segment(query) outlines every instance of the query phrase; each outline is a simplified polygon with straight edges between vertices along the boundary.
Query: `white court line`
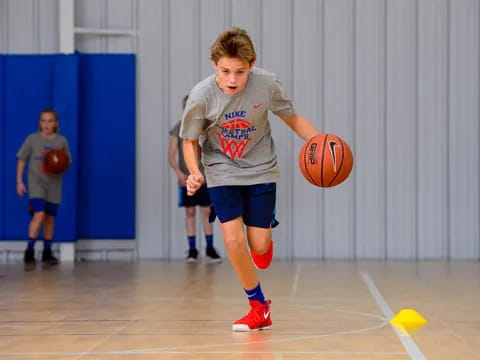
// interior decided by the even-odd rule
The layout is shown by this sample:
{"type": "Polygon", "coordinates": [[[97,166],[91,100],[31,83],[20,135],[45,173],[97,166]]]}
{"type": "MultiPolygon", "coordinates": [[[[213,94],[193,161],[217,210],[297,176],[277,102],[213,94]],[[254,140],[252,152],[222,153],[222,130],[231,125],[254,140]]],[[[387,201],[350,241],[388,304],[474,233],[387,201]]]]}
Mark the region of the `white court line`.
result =
{"type": "MultiPolygon", "coordinates": [[[[208,350],[216,347],[239,346],[257,344],[267,344],[282,343],[325,338],[332,336],[345,335],[360,334],[375,330],[386,326],[388,321],[384,319],[381,323],[370,327],[354,330],[350,330],[327,334],[304,336],[299,336],[266,340],[228,343],[222,343],[202,345],[179,346],[132,350],[101,351],[61,352],[32,352],[0,353],[1,359],[10,358],[15,358],[19,357],[23,360],[30,358],[44,357],[47,356],[51,358],[55,357],[76,356],[86,357],[104,355],[133,355],[181,353],[202,354],[213,354],[219,352],[214,350],[208,350]]],[[[390,354],[401,355],[406,353],[390,353],[386,352],[378,353],[371,354],[390,354]]],[[[225,351],[226,354],[242,353],[242,351],[225,351]]],[[[280,353],[283,351],[271,351],[275,354],[280,353]]],[[[291,352],[293,353],[302,353],[302,350],[291,352]]],[[[358,352],[347,352],[350,354],[360,353],[358,352]]]]}
{"type": "MultiPolygon", "coordinates": [[[[367,272],[361,272],[361,275],[365,283],[369,289],[371,294],[385,316],[389,320],[393,318],[394,314],[373,281],[370,277],[367,272]]],[[[407,331],[401,331],[395,327],[391,326],[393,330],[394,330],[405,349],[413,360],[425,360],[427,359],[410,336],[407,331]]]]}
{"type": "MultiPolygon", "coordinates": [[[[353,330],[347,330],[326,334],[286,337],[275,339],[241,342],[182,346],[155,348],[133,349],[106,351],[99,351],[91,348],[85,351],[73,352],[22,352],[2,353],[0,350],[0,359],[20,359],[22,360],[48,357],[51,358],[58,358],[68,356],[76,356],[76,359],[84,359],[101,355],[120,355],[173,354],[254,354],[333,354],[341,354],[353,356],[357,355],[362,356],[366,355],[377,356],[393,356],[403,355],[408,356],[407,352],[376,352],[321,350],[316,350],[312,349],[305,351],[300,350],[284,351],[272,350],[271,352],[265,351],[225,350],[217,350],[214,348],[223,347],[230,347],[257,344],[297,342],[304,340],[320,339],[335,336],[341,336],[357,334],[361,334],[383,328],[389,324],[388,320],[378,315],[349,310],[333,309],[324,306],[303,304],[295,305],[293,304],[289,306],[317,310],[332,311],[358,315],[378,319],[379,323],[370,327],[353,330]]],[[[297,274],[295,278],[299,279],[301,269],[297,269],[297,274]]],[[[193,299],[193,301],[207,301],[204,299],[193,299]]],[[[181,299],[179,298],[164,298],[164,300],[181,299]]],[[[229,299],[226,303],[235,303],[229,299]]],[[[132,319],[123,321],[137,321],[132,319]]],[[[300,300],[296,298],[296,303],[300,300]]]]}
{"type": "MultiPolygon", "coordinates": [[[[130,353],[122,352],[121,355],[142,355],[159,354],[157,355],[166,354],[188,354],[195,355],[204,354],[216,355],[220,354],[225,355],[247,354],[254,355],[271,354],[279,356],[284,355],[324,355],[339,355],[362,356],[362,359],[365,355],[372,356],[381,356],[383,360],[387,356],[395,356],[396,358],[400,355],[407,355],[403,352],[376,352],[348,351],[331,351],[325,350],[314,351],[316,350],[308,351],[288,351],[290,350],[280,351],[276,350],[274,351],[170,351],[151,353],[130,353]]],[[[19,358],[24,360],[24,355],[14,355],[7,358],[12,359],[19,358]]],[[[44,358],[44,355],[40,354],[34,354],[32,358],[44,358]]],[[[103,355],[115,355],[119,353],[103,353],[103,355]]]]}
{"type": "Polygon", "coordinates": [[[295,269],[294,277],[291,289],[291,298],[295,298],[298,286],[299,280],[300,280],[301,266],[298,264],[296,264],[295,269]]]}

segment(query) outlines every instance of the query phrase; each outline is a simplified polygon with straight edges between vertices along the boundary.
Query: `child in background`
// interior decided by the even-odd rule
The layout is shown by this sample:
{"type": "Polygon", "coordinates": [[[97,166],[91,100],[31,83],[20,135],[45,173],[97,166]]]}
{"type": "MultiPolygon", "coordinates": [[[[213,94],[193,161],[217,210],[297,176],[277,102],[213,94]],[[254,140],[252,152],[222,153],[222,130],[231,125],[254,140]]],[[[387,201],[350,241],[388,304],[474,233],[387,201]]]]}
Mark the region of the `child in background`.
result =
{"type": "MultiPolygon", "coordinates": [[[[178,203],[179,207],[185,207],[186,217],[186,227],[189,249],[186,259],[187,263],[194,263],[198,262],[198,251],[196,243],[196,206],[200,206],[206,243],[206,247],[205,254],[208,263],[220,263],[221,259],[216,250],[213,244],[213,227],[209,220],[211,202],[209,196],[207,188],[205,184],[192,196],[187,196],[186,181],[188,171],[183,158],[183,141],[179,136],[181,122],[180,119],[170,131],[169,158],[169,163],[176,174],[178,178],[178,203]],[[178,161],[177,158],[177,151],[178,153],[178,161]]],[[[189,96],[184,96],[182,103],[184,108],[189,96]]],[[[200,171],[204,170],[200,167],[200,171]]]]}
{"type": "Polygon", "coordinates": [[[43,226],[43,243],[42,264],[47,265],[58,265],[58,259],[54,257],[51,250],[54,233],[55,216],[57,215],[62,193],[62,175],[52,175],[47,173],[44,166],[44,157],[51,149],[63,149],[71,160],[71,156],[67,139],[59,133],[59,125],[56,112],[51,109],[45,109],[40,114],[38,132],[30,134],[25,140],[17,153],[16,192],[21,198],[28,192],[23,180],[23,174],[27,162],[29,163],[28,172],[28,183],[29,209],[32,217],[28,229],[28,243],[24,255],[24,262],[26,270],[34,268],[36,264],[34,247],[41,227],[43,226]]]}

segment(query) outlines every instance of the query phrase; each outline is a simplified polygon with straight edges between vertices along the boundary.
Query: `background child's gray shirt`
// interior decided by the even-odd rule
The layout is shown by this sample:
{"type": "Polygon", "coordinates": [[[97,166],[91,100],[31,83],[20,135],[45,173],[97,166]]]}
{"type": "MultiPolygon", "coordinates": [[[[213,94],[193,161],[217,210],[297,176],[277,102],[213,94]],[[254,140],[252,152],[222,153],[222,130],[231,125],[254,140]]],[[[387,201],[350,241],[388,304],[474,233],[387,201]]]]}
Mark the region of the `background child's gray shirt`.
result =
{"type": "Polygon", "coordinates": [[[292,103],[286,96],[279,80],[275,75],[259,68],[255,68],[250,72],[246,87],[239,93],[231,96],[224,93],[218,86],[215,80],[216,74],[211,75],[196,85],[190,93],[183,115],[180,136],[184,139],[199,139],[202,149],[202,163],[205,168],[206,179],[209,187],[229,185],[250,185],[262,183],[275,182],[279,176],[277,156],[268,118],[268,110],[272,111],[276,115],[282,117],[289,117],[294,115],[295,111],[292,103]]]}
{"type": "MultiPolygon", "coordinates": [[[[180,120],[170,129],[169,134],[172,136],[176,137],[178,141],[177,145],[178,159],[178,165],[180,169],[184,174],[188,175],[189,173],[188,169],[185,162],[183,154],[183,139],[179,136],[181,124],[181,120],[180,120]]],[[[204,170],[200,163],[200,170],[204,175],[204,170]]]]}
{"type": "Polygon", "coordinates": [[[62,175],[48,175],[43,169],[44,157],[49,150],[56,149],[63,149],[68,155],[71,161],[71,154],[69,148],[68,142],[64,136],[57,134],[51,139],[44,138],[39,132],[28,136],[17,153],[17,158],[23,160],[28,161],[28,194],[30,199],[35,198],[39,198],[44,199],[48,202],[55,204],[61,203],[62,181],[62,175]]]}

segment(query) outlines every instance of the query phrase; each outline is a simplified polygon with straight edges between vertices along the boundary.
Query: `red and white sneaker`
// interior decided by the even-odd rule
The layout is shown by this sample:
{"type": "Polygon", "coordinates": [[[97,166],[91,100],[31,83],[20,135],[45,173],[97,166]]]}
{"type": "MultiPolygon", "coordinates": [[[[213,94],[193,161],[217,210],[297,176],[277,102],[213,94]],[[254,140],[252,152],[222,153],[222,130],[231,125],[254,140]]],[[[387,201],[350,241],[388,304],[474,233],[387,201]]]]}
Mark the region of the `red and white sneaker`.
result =
{"type": "Polygon", "coordinates": [[[253,251],[250,248],[250,252],[253,263],[257,269],[262,270],[266,269],[267,268],[271,265],[273,257],[273,239],[270,243],[269,247],[266,252],[262,254],[258,254],[253,251]]]}
{"type": "Polygon", "coordinates": [[[257,300],[251,300],[249,301],[251,308],[249,313],[240,319],[234,322],[232,326],[232,331],[243,332],[262,330],[270,329],[272,324],[270,313],[270,307],[271,301],[267,299],[265,304],[257,300]]]}

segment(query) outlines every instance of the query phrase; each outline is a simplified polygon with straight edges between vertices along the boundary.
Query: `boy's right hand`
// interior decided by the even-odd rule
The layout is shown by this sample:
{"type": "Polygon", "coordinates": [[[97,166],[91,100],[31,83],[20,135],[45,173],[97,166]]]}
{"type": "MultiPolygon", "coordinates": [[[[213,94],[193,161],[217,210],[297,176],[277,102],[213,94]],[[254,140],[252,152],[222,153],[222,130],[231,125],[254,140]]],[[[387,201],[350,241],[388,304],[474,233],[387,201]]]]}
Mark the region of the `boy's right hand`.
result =
{"type": "Polygon", "coordinates": [[[192,174],[187,177],[186,185],[187,189],[187,195],[192,196],[193,196],[198,189],[202,186],[204,182],[204,178],[202,174],[192,174]]]}
{"type": "Polygon", "coordinates": [[[27,191],[25,185],[22,183],[18,183],[17,186],[17,194],[21,197],[25,196],[24,195],[27,191]]]}

